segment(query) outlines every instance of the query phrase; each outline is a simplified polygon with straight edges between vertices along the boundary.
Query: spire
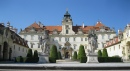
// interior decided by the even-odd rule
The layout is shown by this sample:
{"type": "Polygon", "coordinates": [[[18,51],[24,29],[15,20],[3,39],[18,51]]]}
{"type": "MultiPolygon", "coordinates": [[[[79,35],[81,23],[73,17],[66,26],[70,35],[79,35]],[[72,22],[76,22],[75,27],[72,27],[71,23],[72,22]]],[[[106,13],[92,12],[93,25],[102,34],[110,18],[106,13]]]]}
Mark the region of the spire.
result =
{"type": "Polygon", "coordinates": [[[64,19],[71,19],[71,15],[69,14],[68,9],[66,9],[66,13],[64,15],[64,19]]]}

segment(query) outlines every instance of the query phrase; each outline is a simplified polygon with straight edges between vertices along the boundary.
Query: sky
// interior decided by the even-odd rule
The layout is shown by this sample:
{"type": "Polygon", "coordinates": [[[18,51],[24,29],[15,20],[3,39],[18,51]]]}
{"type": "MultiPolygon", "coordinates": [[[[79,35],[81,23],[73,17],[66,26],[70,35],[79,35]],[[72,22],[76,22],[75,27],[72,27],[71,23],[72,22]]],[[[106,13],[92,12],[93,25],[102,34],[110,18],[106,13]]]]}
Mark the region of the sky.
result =
{"type": "Polygon", "coordinates": [[[62,22],[61,24],[64,15],[66,11],[67,8],[68,10],[68,11],[71,15],[73,22],[74,27],[76,24],[80,26],[81,24],[81,27],[83,22],[85,25],[86,26],[91,26],[95,25],[97,21],[101,21],[104,25],[109,27],[111,28],[115,28],[116,32],[119,28],[120,29],[124,30],[124,27],[129,23],[130,25],[130,0],[0,0],[0,22],[2,22],[6,24],[9,21],[12,26],[19,29],[17,30],[23,29],[27,27],[33,23],[36,22],[40,21],[42,23],[46,26],[57,25],[62,25],[62,22]]]}

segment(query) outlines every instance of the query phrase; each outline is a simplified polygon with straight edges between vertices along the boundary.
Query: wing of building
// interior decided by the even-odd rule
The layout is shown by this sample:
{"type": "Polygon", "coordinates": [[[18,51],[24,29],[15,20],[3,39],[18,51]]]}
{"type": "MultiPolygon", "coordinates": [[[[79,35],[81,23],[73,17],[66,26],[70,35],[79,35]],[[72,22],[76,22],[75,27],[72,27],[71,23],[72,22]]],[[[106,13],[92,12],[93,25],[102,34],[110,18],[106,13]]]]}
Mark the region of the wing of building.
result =
{"type": "Polygon", "coordinates": [[[14,58],[19,56],[26,57],[28,49],[29,49],[27,42],[27,41],[20,37],[17,33],[17,29],[12,27],[12,25],[11,27],[9,22],[8,22],[6,27],[5,28],[4,23],[0,23],[0,40],[1,38],[0,43],[0,60],[14,60],[14,58]]]}
{"type": "Polygon", "coordinates": [[[87,33],[88,35],[89,30],[93,29],[97,35],[98,39],[98,49],[102,49],[104,44],[103,42],[109,39],[114,37],[115,35],[116,37],[116,33],[114,29],[110,29],[110,27],[105,26],[102,22],[98,21],[95,25],[92,26],[84,25],[84,23],[80,26],[76,25],[76,26],[73,25],[73,21],[71,16],[67,10],[66,13],[65,13],[62,21],[61,26],[46,26],[42,24],[40,23],[42,22],[37,23],[35,22],[29,26],[25,28],[26,29],[20,31],[19,35],[23,38],[29,41],[28,42],[29,47],[33,49],[33,50],[37,49],[40,53],[41,51],[41,45],[39,43],[38,37],[41,36],[42,36],[43,30],[47,30],[48,31],[51,43],[51,44],[55,44],[57,46],[58,50],[62,52],[62,54],[63,55],[68,54],[66,55],[72,56],[72,54],[74,51],[78,51],[80,45],[82,44],[85,48],[86,52],[87,50],[88,42],[87,37],[87,33]],[[64,48],[66,48],[66,52],[63,52],[64,50],[64,48]]]}

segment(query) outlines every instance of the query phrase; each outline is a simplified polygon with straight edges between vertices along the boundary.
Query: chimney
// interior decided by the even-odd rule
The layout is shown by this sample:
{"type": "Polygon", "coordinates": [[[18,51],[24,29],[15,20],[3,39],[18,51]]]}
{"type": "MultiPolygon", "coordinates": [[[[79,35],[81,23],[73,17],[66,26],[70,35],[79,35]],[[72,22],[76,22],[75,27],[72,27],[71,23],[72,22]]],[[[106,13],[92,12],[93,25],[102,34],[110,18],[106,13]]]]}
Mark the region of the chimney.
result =
{"type": "Polygon", "coordinates": [[[13,26],[8,27],[11,29],[9,30],[13,30],[13,26]]]}
{"type": "Polygon", "coordinates": [[[84,21],[82,27],[84,28],[84,21]]]}
{"type": "Polygon", "coordinates": [[[0,23],[0,24],[4,26],[4,23],[0,23]]]}
{"type": "Polygon", "coordinates": [[[15,28],[12,30],[16,33],[17,33],[17,29],[15,28]]]}
{"type": "Polygon", "coordinates": [[[10,22],[8,20],[7,24],[7,27],[10,27],[10,22]]]}

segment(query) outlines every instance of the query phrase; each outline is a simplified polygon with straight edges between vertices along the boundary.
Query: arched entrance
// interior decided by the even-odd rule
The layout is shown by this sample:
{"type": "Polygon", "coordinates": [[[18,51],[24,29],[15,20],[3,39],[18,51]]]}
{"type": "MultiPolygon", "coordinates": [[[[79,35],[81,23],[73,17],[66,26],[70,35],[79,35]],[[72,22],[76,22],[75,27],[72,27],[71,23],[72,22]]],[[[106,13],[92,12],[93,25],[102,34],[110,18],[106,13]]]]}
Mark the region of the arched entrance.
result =
{"type": "Polygon", "coordinates": [[[65,54],[65,58],[69,58],[70,57],[69,52],[66,52],[65,54]]]}
{"type": "Polygon", "coordinates": [[[8,58],[8,43],[6,42],[4,42],[3,49],[3,60],[7,60],[8,58]]]}

